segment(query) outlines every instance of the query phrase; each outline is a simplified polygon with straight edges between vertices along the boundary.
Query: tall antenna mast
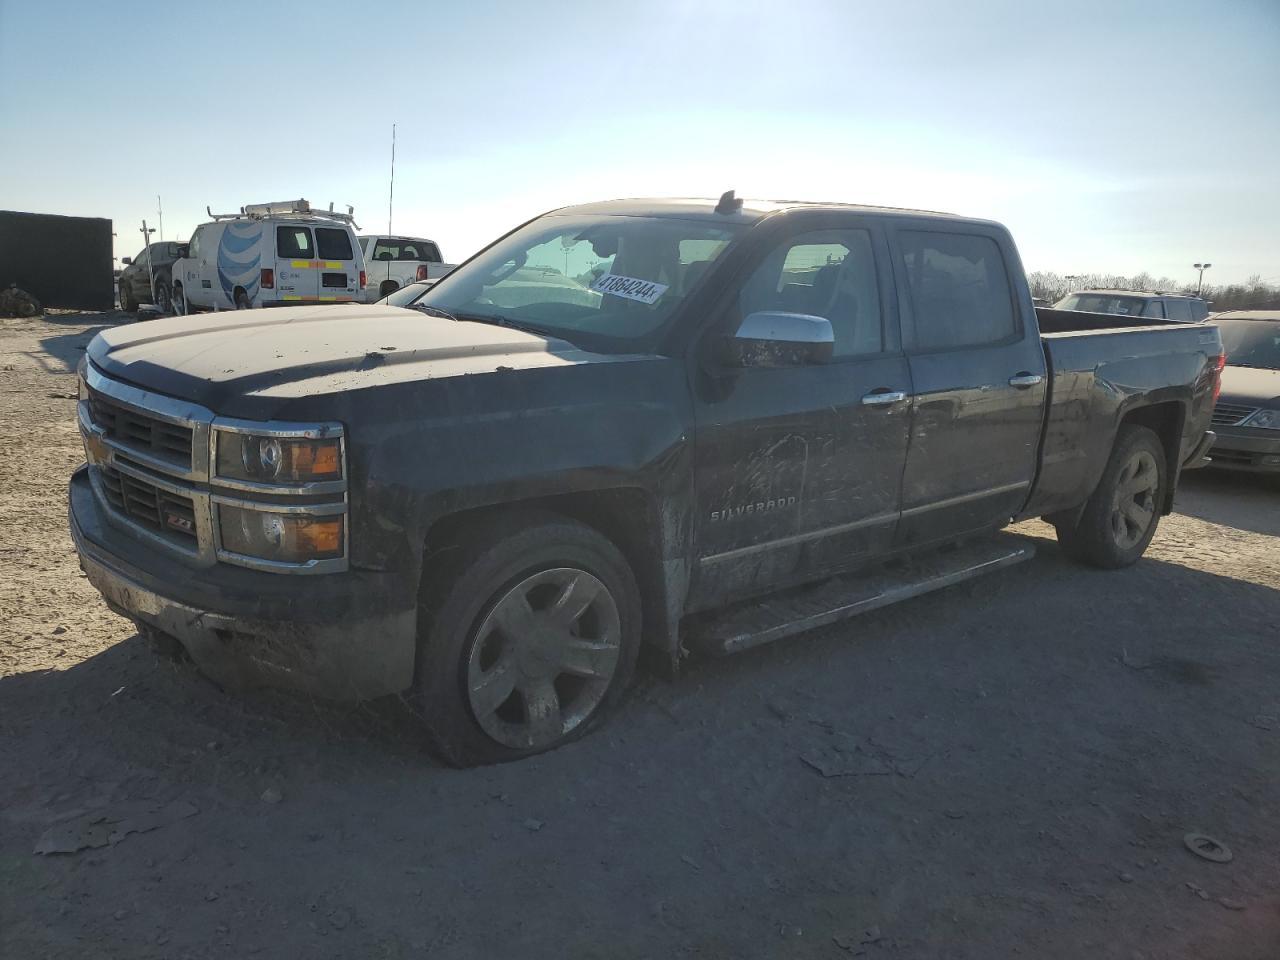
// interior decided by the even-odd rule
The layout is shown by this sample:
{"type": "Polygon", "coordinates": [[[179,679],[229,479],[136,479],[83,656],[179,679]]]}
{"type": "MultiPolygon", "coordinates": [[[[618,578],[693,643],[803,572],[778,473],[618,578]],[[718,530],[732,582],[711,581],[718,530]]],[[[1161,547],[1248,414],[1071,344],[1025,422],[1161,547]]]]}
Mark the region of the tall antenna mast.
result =
{"type": "Polygon", "coordinates": [[[160,195],[157,195],[157,200],[159,223],[159,238],[162,243],[164,240],[163,221],[163,217],[161,199],[160,195]]]}
{"type": "Polygon", "coordinates": [[[394,178],[395,158],[396,124],[393,123],[391,150],[391,165],[388,214],[388,235],[392,230],[392,215],[394,196],[394,178]]]}

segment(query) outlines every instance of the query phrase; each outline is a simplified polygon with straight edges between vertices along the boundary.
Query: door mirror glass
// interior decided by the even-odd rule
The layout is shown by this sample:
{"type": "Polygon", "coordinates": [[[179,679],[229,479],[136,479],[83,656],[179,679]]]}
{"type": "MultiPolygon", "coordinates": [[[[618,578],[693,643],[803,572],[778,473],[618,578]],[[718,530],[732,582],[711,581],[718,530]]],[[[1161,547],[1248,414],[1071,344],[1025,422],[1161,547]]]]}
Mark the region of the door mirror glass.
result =
{"type": "Polygon", "coordinates": [[[121,259],[122,265],[127,266],[132,265],[133,261],[131,257],[125,257],[121,259]]]}
{"type": "Polygon", "coordinates": [[[746,316],[736,332],[726,343],[726,361],[734,366],[749,367],[780,367],[827,363],[832,357],[834,337],[831,323],[825,318],[807,314],[767,311],[758,311],[746,316]]]}

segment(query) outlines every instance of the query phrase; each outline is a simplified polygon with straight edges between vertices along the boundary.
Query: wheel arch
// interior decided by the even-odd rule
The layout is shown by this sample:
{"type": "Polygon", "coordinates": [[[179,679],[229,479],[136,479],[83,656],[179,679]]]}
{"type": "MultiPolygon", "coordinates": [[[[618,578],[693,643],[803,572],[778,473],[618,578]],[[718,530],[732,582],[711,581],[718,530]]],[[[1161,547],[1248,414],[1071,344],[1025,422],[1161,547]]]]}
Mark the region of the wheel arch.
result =
{"type": "Polygon", "coordinates": [[[620,550],[633,572],[641,597],[642,633],[642,653],[653,667],[668,675],[675,672],[679,659],[678,623],[687,581],[683,569],[663,560],[679,548],[667,549],[666,525],[656,497],[640,487],[615,487],[570,493],[539,496],[467,508],[436,518],[426,529],[423,542],[420,592],[429,590],[437,578],[451,575],[450,559],[471,530],[498,522],[502,517],[542,513],[575,520],[598,532],[620,550]]]}

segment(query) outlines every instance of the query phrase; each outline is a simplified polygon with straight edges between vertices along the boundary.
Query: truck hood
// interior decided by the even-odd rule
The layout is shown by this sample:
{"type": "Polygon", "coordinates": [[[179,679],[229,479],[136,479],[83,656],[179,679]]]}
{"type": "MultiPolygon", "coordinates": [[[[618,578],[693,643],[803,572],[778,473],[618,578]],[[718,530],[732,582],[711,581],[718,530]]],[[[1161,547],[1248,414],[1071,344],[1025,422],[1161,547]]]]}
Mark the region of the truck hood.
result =
{"type": "Polygon", "coordinates": [[[1280,407],[1280,370],[1275,370],[1227,365],[1223,370],[1220,400],[1245,405],[1263,406],[1274,400],[1280,407]]]}
{"type": "Polygon", "coordinates": [[[567,342],[494,325],[432,317],[414,310],[374,305],[338,305],[214,313],[162,319],[103,330],[90,344],[87,357],[103,373],[146,389],[197,402],[217,412],[230,412],[237,399],[286,402],[298,398],[403,382],[542,367],[623,360],[628,358],[588,353],[567,342]]]}

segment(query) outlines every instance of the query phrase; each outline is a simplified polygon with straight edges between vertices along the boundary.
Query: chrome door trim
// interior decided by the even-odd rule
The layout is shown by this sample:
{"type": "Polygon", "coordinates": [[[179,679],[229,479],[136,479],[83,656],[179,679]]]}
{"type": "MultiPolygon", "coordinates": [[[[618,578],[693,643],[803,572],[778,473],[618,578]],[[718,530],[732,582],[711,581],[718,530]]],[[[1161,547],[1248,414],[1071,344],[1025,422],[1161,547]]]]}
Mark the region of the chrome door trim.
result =
{"type": "Polygon", "coordinates": [[[932,510],[955,506],[989,497],[1026,489],[1031,486],[1031,481],[1027,480],[985,489],[956,496],[903,510],[901,516],[905,518],[918,515],[932,510]]]}
{"type": "Polygon", "coordinates": [[[896,513],[891,513],[865,518],[847,523],[791,535],[710,555],[700,558],[700,563],[717,563],[735,559],[772,549],[780,548],[857,530],[862,528],[896,522],[900,516],[896,513]]]}

